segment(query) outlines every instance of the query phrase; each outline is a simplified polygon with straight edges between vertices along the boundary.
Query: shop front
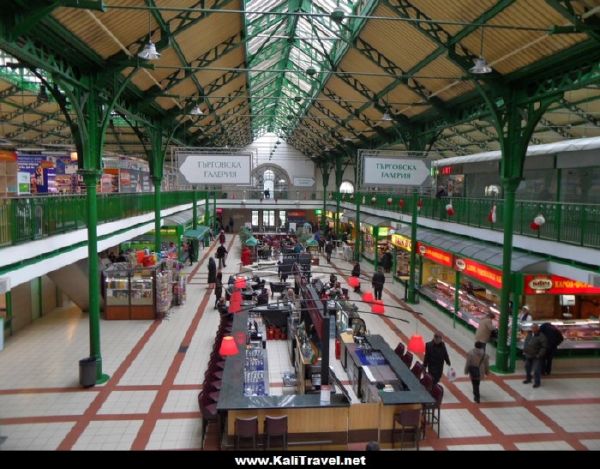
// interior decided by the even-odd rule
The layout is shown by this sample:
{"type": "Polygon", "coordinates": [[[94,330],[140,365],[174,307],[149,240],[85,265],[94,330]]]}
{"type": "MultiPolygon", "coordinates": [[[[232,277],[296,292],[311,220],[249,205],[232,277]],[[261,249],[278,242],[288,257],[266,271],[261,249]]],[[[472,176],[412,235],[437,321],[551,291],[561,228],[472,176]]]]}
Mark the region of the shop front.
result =
{"type": "Polygon", "coordinates": [[[395,264],[394,273],[399,280],[408,281],[410,268],[410,253],[412,249],[412,243],[409,235],[401,234],[397,231],[391,235],[390,240],[393,250],[393,257],[395,264]]]}
{"type": "MultiPolygon", "coordinates": [[[[556,275],[532,274],[522,275],[524,302],[529,308],[533,318],[533,323],[552,322],[563,334],[564,340],[559,349],[567,350],[572,349],[600,349],[600,288],[586,283],[556,275]]],[[[525,323],[521,325],[520,347],[522,344],[523,336],[531,328],[531,323],[525,323]]]]}
{"type": "Polygon", "coordinates": [[[363,240],[363,249],[362,253],[363,257],[377,266],[381,264],[384,268],[386,272],[390,272],[393,264],[393,256],[390,242],[391,238],[391,222],[379,217],[368,215],[361,220],[361,233],[363,240]]]}

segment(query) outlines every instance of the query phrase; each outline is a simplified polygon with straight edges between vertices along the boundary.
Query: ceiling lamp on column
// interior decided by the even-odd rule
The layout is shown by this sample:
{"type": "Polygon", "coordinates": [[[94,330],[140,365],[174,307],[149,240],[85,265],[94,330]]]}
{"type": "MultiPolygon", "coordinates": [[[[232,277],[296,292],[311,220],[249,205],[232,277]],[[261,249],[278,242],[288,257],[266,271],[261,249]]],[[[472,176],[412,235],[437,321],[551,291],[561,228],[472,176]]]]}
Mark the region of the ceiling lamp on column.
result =
{"type": "Polygon", "coordinates": [[[152,42],[151,35],[150,12],[148,14],[149,31],[148,38],[148,43],[146,43],[143,49],[138,53],[138,57],[144,60],[150,60],[148,61],[157,60],[160,58],[160,53],[156,49],[155,44],[152,42]]]}
{"type": "Polygon", "coordinates": [[[200,107],[201,106],[197,105],[192,109],[191,114],[191,115],[200,116],[204,115],[204,113],[200,107]]]}
{"type": "Polygon", "coordinates": [[[339,4],[339,0],[338,0],[335,8],[334,8],[330,14],[331,19],[337,23],[341,23],[343,20],[345,16],[345,12],[343,8],[341,8],[339,4]]]}
{"type": "Polygon", "coordinates": [[[479,57],[474,59],[474,66],[469,69],[469,72],[473,74],[488,74],[492,72],[492,69],[487,62],[483,55],[484,32],[484,28],[482,25],[481,30],[480,52],[479,57]]]}
{"type": "Polygon", "coordinates": [[[381,119],[381,121],[392,121],[393,119],[387,110],[386,110],[382,116],[381,119]]]}

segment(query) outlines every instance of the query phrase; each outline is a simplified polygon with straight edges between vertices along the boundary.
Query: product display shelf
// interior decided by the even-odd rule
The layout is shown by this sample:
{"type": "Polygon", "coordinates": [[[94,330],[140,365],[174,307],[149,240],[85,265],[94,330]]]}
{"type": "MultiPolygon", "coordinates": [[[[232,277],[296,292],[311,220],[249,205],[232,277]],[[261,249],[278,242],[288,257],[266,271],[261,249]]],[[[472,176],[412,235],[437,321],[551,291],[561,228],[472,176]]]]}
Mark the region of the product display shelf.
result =
{"type": "Polygon", "coordinates": [[[544,320],[529,322],[520,324],[520,330],[517,347],[522,349],[526,334],[534,323],[539,324],[549,322],[560,330],[564,338],[563,342],[559,345],[558,349],[566,350],[573,349],[591,349],[600,350],[600,320],[596,319],[566,320],[558,320],[553,319],[549,320],[544,320]]]}

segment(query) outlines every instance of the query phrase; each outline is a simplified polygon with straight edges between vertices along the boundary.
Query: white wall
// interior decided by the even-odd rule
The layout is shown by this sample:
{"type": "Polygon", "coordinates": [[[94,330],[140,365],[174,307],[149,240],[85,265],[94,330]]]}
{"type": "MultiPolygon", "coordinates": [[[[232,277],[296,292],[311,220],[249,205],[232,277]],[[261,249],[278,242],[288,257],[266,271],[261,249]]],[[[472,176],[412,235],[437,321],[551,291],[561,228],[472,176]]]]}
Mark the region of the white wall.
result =
{"type": "MultiPolygon", "coordinates": [[[[287,144],[282,138],[278,138],[276,134],[266,134],[256,140],[244,149],[255,152],[254,168],[263,164],[273,164],[279,166],[289,174],[291,184],[293,184],[293,177],[313,178],[318,182],[317,172],[314,163],[292,146],[287,144]],[[281,144],[275,144],[279,140],[281,144]]],[[[310,189],[314,191],[317,188],[301,188],[306,190],[310,189]]]]}

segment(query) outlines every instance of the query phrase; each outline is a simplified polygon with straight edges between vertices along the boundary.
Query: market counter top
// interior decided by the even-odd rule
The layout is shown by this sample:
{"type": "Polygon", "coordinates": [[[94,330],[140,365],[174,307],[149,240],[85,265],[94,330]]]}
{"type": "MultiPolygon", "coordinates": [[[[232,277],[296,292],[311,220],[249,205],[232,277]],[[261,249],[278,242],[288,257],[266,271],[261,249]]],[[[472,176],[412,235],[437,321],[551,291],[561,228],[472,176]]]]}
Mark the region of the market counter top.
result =
{"type": "MultiPolygon", "coordinates": [[[[329,403],[320,403],[320,393],[315,394],[272,396],[244,396],[244,377],[245,345],[239,345],[240,352],[236,355],[227,357],[222,379],[222,385],[217,406],[218,410],[272,409],[279,408],[315,408],[338,407],[348,407],[350,404],[342,394],[332,394],[329,403]]],[[[242,312],[234,316],[233,328],[231,335],[235,337],[246,337],[248,316],[248,312],[242,312]]]]}
{"type": "Polygon", "coordinates": [[[353,377],[359,387],[364,390],[368,387],[362,381],[367,380],[372,384],[379,382],[390,385],[394,391],[379,391],[378,395],[384,405],[411,404],[419,403],[423,404],[434,403],[434,399],[420,383],[414,375],[393,351],[380,335],[373,335],[366,338],[368,344],[372,349],[371,354],[367,353],[360,347],[352,343],[345,345],[348,356],[347,367],[355,367],[355,371],[349,370],[348,374],[353,377]]]}

